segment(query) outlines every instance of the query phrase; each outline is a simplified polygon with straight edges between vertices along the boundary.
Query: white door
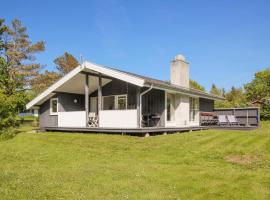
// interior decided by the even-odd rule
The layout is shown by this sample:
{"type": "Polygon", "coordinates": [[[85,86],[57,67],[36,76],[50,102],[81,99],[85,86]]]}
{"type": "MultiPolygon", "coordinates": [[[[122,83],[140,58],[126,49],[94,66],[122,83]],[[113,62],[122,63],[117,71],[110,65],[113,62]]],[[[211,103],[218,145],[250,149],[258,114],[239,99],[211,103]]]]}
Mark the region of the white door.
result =
{"type": "Polygon", "coordinates": [[[91,97],[90,100],[90,112],[94,112],[97,113],[97,97],[91,97]]]}

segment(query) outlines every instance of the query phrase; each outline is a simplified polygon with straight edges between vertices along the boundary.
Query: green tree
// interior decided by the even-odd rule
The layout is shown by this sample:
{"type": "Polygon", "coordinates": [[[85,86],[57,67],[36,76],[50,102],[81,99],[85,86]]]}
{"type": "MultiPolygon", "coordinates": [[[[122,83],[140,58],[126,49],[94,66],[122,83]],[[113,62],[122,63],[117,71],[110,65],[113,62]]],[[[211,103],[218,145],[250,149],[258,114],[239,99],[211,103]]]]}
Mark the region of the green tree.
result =
{"type": "Polygon", "coordinates": [[[35,59],[35,54],[41,52],[45,49],[43,41],[32,44],[26,31],[27,29],[22,24],[19,20],[15,19],[12,23],[8,30],[4,32],[5,36],[4,46],[3,51],[3,56],[7,63],[7,71],[9,78],[16,84],[7,85],[8,91],[13,93],[19,90],[23,90],[31,88],[32,82],[38,74],[41,67],[40,63],[35,63],[36,57],[35,59]]]}
{"type": "Polygon", "coordinates": [[[256,73],[255,76],[255,78],[249,83],[245,85],[246,95],[248,100],[251,101],[259,100],[262,101],[269,101],[270,97],[270,68],[268,68],[264,70],[256,73]]]}
{"type": "Polygon", "coordinates": [[[261,111],[261,119],[266,119],[270,120],[270,68],[267,68],[266,70],[260,71],[255,74],[255,78],[249,83],[244,86],[246,91],[246,97],[249,102],[251,102],[257,100],[261,101],[262,102],[261,111]]]}
{"type": "Polygon", "coordinates": [[[4,39],[3,41],[4,34],[8,29],[8,28],[4,23],[4,19],[0,19],[0,55],[2,55],[2,51],[4,48],[4,39]]]}
{"type": "Polygon", "coordinates": [[[7,64],[5,60],[1,56],[0,58],[0,135],[2,129],[17,125],[17,115],[20,110],[24,110],[25,105],[28,99],[28,95],[23,91],[19,91],[12,93],[6,90],[10,87],[5,86],[7,85],[5,84],[13,84],[12,80],[8,77],[6,69],[7,69],[7,64]]]}
{"type": "Polygon", "coordinates": [[[54,61],[54,62],[56,65],[56,71],[49,71],[47,70],[42,73],[39,74],[35,79],[33,83],[32,88],[34,94],[32,95],[34,96],[38,94],[43,91],[70,71],[79,65],[79,63],[74,56],[67,52],[66,52],[61,56],[57,57],[54,61]]]}
{"type": "Polygon", "coordinates": [[[205,92],[206,91],[204,87],[197,82],[193,80],[190,79],[190,87],[194,89],[200,90],[205,92]]]}
{"type": "Polygon", "coordinates": [[[247,104],[246,97],[243,89],[242,88],[238,88],[232,87],[231,90],[230,90],[226,92],[224,88],[221,89],[219,88],[214,84],[213,83],[210,92],[210,93],[218,96],[222,96],[226,99],[223,101],[215,101],[215,108],[232,108],[245,107],[247,104]]]}
{"type": "Polygon", "coordinates": [[[232,107],[245,107],[247,105],[246,98],[245,94],[242,88],[238,88],[232,87],[230,91],[225,94],[226,101],[228,101],[231,108],[232,107]]]}
{"type": "Polygon", "coordinates": [[[40,65],[34,62],[35,60],[34,54],[44,50],[44,43],[40,42],[32,44],[26,32],[26,27],[22,26],[21,22],[18,20],[13,20],[11,27],[4,24],[4,20],[2,18],[0,21],[0,131],[5,128],[16,125],[17,123],[16,119],[19,111],[24,110],[25,105],[29,98],[28,93],[25,91],[30,88],[33,80],[37,76],[40,69],[40,65]]]}
{"type": "Polygon", "coordinates": [[[34,96],[40,93],[50,86],[51,85],[60,78],[60,76],[57,72],[51,71],[46,70],[45,72],[38,75],[35,80],[33,85],[32,89],[34,93],[33,96],[34,96]]]}
{"type": "Polygon", "coordinates": [[[67,52],[65,52],[64,55],[57,57],[54,61],[54,62],[56,65],[56,67],[60,76],[63,76],[79,65],[79,63],[75,57],[69,53],[67,52]]]}
{"type": "Polygon", "coordinates": [[[212,84],[210,92],[211,94],[219,96],[222,96],[222,92],[223,93],[221,89],[220,89],[214,84],[212,84]]]}

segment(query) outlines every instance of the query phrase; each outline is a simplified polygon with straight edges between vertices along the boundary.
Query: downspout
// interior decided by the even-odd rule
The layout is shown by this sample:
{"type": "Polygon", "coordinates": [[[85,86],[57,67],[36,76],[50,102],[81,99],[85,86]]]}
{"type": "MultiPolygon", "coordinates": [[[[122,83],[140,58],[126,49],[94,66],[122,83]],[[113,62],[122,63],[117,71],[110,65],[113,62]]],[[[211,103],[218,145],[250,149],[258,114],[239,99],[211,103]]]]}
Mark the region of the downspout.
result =
{"type": "Polygon", "coordinates": [[[140,96],[140,116],[139,114],[140,120],[140,129],[141,127],[141,122],[142,118],[141,120],[142,110],[142,96],[149,92],[151,89],[152,91],[153,85],[152,83],[150,86],[151,87],[141,93],[140,96]]]}

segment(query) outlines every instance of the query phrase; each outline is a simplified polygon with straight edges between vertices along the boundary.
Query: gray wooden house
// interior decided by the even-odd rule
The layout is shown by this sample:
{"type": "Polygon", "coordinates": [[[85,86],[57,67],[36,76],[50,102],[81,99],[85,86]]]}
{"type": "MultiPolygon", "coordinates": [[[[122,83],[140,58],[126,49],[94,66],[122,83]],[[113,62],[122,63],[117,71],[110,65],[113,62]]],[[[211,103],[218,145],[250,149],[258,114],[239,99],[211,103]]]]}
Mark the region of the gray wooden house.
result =
{"type": "Polygon", "coordinates": [[[221,97],[197,90],[189,87],[189,66],[182,55],[178,55],[172,60],[170,68],[170,81],[163,81],[131,73],[87,62],[82,63],[27,104],[27,110],[38,106],[40,119],[40,128],[46,130],[90,130],[98,131],[115,130],[124,132],[131,131],[142,130],[150,127],[156,130],[174,129],[188,127],[199,127],[199,115],[200,111],[208,112],[213,112],[215,100],[224,100],[221,97]]]}

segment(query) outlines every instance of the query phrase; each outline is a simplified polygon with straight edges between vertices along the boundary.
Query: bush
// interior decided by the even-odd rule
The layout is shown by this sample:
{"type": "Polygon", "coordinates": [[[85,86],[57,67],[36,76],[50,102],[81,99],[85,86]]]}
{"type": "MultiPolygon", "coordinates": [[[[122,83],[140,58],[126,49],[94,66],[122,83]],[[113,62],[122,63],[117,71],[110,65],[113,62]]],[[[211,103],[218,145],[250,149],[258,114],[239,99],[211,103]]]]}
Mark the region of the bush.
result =
{"type": "Polygon", "coordinates": [[[6,140],[11,139],[16,136],[17,132],[17,131],[11,128],[6,128],[0,131],[0,141],[2,141],[6,140]]]}
{"type": "Polygon", "coordinates": [[[270,105],[266,104],[267,105],[263,105],[261,108],[260,115],[260,119],[263,120],[270,120],[270,105]]]}
{"type": "Polygon", "coordinates": [[[10,127],[13,127],[18,125],[19,124],[18,115],[17,117],[19,110],[23,110],[26,101],[27,99],[24,93],[18,93],[11,95],[7,95],[1,91],[0,92],[0,130],[10,127]]]}

